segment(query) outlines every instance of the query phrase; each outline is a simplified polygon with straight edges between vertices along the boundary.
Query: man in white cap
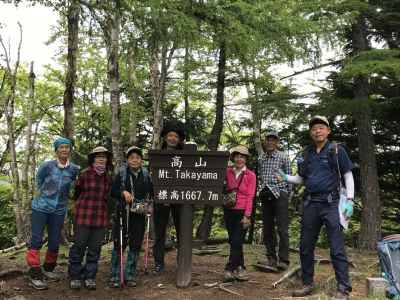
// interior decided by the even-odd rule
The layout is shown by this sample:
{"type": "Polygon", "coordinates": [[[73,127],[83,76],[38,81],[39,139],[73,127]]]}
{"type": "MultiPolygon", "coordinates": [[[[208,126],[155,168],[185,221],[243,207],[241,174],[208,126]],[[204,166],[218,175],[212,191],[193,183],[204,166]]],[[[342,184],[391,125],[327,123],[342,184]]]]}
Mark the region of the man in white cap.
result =
{"type": "Polygon", "coordinates": [[[322,226],[325,225],[330,245],[330,252],[332,264],[335,271],[337,286],[337,291],[330,299],[335,300],[346,300],[352,289],[349,277],[348,260],[345,251],[344,237],[340,223],[339,211],[338,207],[339,203],[341,181],[342,177],[345,183],[347,200],[343,212],[345,218],[350,218],[353,212],[354,182],[351,170],[353,166],[344,148],[337,144],[327,139],[331,131],[329,122],[325,116],[314,116],[309,123],[310,136],[313,143],[305,149],[302,160],[298,163],[298,176],[290,176],[282,174],[284,180],[293,183],[305,183],[305,195],[301,225],[300,255],[302,272],[303,287],[293,292],[294,297],[303,297],[311,294],[314,290],[314,251],[322,226]]]}

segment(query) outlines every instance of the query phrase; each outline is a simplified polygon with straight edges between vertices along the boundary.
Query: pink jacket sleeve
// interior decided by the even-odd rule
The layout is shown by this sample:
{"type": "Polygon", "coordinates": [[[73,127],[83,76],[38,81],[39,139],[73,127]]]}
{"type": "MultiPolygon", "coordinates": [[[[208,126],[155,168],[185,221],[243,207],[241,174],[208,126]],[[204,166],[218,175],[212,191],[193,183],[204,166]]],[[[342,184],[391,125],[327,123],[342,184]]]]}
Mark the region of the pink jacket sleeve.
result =
{"type": "Polygon", "coordinates": [[[254,196],[255,196],[256,188],[256,177],[254,173],[254,172],[248,170],[248,186],[247,184],[248,192],[248,198],[246,202],[245,212],[245,216],[250,217],[252,212],[254,196]]]}

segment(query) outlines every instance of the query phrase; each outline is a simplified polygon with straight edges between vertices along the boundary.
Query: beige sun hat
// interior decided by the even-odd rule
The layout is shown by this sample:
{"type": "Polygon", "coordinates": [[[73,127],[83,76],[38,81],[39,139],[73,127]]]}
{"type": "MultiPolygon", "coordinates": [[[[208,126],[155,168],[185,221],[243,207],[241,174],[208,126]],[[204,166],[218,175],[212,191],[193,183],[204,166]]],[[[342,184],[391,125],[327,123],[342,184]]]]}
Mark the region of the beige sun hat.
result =
{"type": "Polygon", "coordinates": [[[90,155],[98,153],[110,153],[110,151],[106,148],[102,146],[97,146],[99,147],[95,147],[91,152],[90,155]]]}
{"type": "Polygon", "coordinates": [[[230,158],[232,161],[234,154],[238,153],[247,156],[247,157],[251,155],[250,154],[249,151],[247,147],[243,145],[239,145],[230,149],[230,158]]]}

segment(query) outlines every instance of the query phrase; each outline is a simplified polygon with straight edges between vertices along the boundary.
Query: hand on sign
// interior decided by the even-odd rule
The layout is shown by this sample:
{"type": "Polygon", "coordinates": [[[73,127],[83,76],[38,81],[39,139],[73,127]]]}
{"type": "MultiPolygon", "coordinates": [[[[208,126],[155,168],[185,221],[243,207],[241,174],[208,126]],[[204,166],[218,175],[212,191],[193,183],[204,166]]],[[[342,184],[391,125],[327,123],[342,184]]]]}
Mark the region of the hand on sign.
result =
{"type": "Polygon", "coordinates": [[[247,229],[251,224],[250,218],[246,216],[244,216],[241,221],[242,225],[243,225],[243,229],[247,229]]]}
{"type": "Polygon", "coordinates": [[[126,192],[128,191],[123,191],[123,197],[125,201],[127,204],[131,204],[134,200],[131,194],[132,193],[126,192]]]}

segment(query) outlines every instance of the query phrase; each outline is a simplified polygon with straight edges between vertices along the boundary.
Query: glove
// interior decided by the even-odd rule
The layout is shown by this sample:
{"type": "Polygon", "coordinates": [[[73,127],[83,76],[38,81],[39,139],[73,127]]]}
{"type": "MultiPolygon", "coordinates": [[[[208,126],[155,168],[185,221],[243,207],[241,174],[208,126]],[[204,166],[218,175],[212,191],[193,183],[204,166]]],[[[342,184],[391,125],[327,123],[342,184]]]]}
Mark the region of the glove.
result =
{"type": "Polygon", "coordinates": [[[279,182],[286,181],[288,180],[288,178],[287,174],[286,174],[281,170],[280,169],[276,175],[276,177],[279,182]]]}
{"type": "Polygon", "coordinates": [[[353,208],[354,204],[352,200],[351,199],[347,199],[347,200],[343,206],[343,214],[348,218],[350,218],[353,214],[353,208]]]}

